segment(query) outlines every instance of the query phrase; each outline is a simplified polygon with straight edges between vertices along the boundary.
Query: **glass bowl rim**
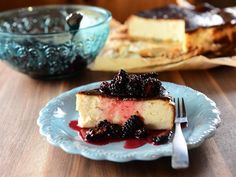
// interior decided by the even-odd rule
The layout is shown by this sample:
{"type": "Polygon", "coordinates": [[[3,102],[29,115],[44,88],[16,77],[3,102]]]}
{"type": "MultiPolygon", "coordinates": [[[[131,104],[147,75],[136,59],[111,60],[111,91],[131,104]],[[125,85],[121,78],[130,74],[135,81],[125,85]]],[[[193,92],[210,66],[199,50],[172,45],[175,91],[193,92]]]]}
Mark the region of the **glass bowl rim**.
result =
{"type": "MultiPolygon", "coordinates": [[[[110,11],[104,8],[95,6],[83,5],[69,4],[71,5],[63,4],[59,4],[57,5],[50,5],[34,6],[30,6],[22,8],[18,8],[10,10],[0,12],[0,16],[6,14],[8,14],[19,11],[17,12],[29,11],[29,9],[34,9],[53,8],[64,8],[62,7],[69,8],[79,8],[91,10],[102,14],[104,15],[104,19],[100,22],[90,26],[88,26],[84,28],[78,29],[80,30],[78,31],[82,31],[96,27],[106,23],[110,21],[112,17],[112,15],[110,11]]],[[[0,32],[0,36],[18,37],[22,38],[23,37],[47,37],[56,35],[60,35],[77,32],[78,30],[70,30],[61,32],[41,33],[35,33],[31,34],[25,33],[18,33],[4,32],[0,32]]]]}

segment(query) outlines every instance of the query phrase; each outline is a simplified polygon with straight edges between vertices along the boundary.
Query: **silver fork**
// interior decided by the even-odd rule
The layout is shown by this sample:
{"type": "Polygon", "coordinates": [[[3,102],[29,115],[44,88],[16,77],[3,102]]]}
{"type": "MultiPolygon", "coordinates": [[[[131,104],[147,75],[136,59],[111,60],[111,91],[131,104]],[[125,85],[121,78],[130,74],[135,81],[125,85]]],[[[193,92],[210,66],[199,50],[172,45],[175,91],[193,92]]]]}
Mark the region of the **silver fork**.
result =
{"type": "Polygon", "coordinates": [[[184,100],[182,97],[182,103],[180,107],[180,99],[178,98],[176,103],[175,98],[173,101],[175,102],[176,106],[176,110],[175,127],[175,131],[173,140],[172,145],[172,151],[173,149],[171,163],[172,164],[172,168],[176,169],[187,168],[189,165],[188,149],[187,146],[185,139],[183,135],[181,127],[181,123],[186,123],[187,121],[186,110],[184,100]]]}

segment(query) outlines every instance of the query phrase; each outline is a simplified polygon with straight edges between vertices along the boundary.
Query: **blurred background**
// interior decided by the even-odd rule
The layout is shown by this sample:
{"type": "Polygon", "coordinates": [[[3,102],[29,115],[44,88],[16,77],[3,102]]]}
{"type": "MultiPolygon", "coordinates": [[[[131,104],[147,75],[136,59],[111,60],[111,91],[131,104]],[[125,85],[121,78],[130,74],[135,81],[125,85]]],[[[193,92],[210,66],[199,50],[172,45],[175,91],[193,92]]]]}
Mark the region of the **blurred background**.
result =
{"type": "MultiPolygon", "coordinates": [[[[109,9],[112,13],[115,18],[120,21],[124,21],[131,13],[134,13],[140,10],[146,9],[150,8],[163,6],[169,3],[174,3],[177,1],[175,0],[39,0],[19,0],[15,1],[11,0],[0,0],[0,11],[22,7],[41,5],[52,4],[83,4],[100,6],[109,9]]],[[[236,0],[189,0],[190,3],[195,4],[203,2],[207,2],[218,7],[221,7],[236,6],[236,0]]]]}

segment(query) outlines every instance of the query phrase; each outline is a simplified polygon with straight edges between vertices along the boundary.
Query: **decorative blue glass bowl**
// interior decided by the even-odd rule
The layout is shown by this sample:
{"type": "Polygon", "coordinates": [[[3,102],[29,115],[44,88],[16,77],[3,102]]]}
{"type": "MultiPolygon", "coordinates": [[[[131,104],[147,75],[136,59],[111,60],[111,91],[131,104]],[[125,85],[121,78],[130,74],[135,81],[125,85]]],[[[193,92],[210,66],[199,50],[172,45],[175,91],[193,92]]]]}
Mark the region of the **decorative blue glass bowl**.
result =
{"type": "Polygon", "coordinates": [[[0,13],[0,59],[4,61],[14,68],[21,72],[36,78],[59,78],[66,77],[77,74],[84,68],[93,61],[104,45],[108,36],[109,30],[109,22],[111,18],[111,13],[104,9],[98,7],[74,5],[54,5],[48,6],[31,7],[13,10],[0,13]],[[72,12],[79,12],[83,14],[83,18],[81,22],[79,30],[70,30],[65,18],[72,12]]]}

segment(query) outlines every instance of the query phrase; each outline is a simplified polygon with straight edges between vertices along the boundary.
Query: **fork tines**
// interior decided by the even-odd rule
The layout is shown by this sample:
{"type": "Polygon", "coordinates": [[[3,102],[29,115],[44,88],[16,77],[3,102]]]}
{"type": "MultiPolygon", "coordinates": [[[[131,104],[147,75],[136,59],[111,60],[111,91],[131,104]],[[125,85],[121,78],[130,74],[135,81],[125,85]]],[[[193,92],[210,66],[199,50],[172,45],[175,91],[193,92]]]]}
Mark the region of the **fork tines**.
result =
{"type": "Polygon", "coordinates": [[[176,106],[176,118],[175,122],[183,123],[184,122],[188,122],[186,115],[186,110],[185,103],[183,98],[179,99],[181,98],[177,98],[177,103],[175,98],[174,97],[173,101],[175,102],[176,106]]]}

